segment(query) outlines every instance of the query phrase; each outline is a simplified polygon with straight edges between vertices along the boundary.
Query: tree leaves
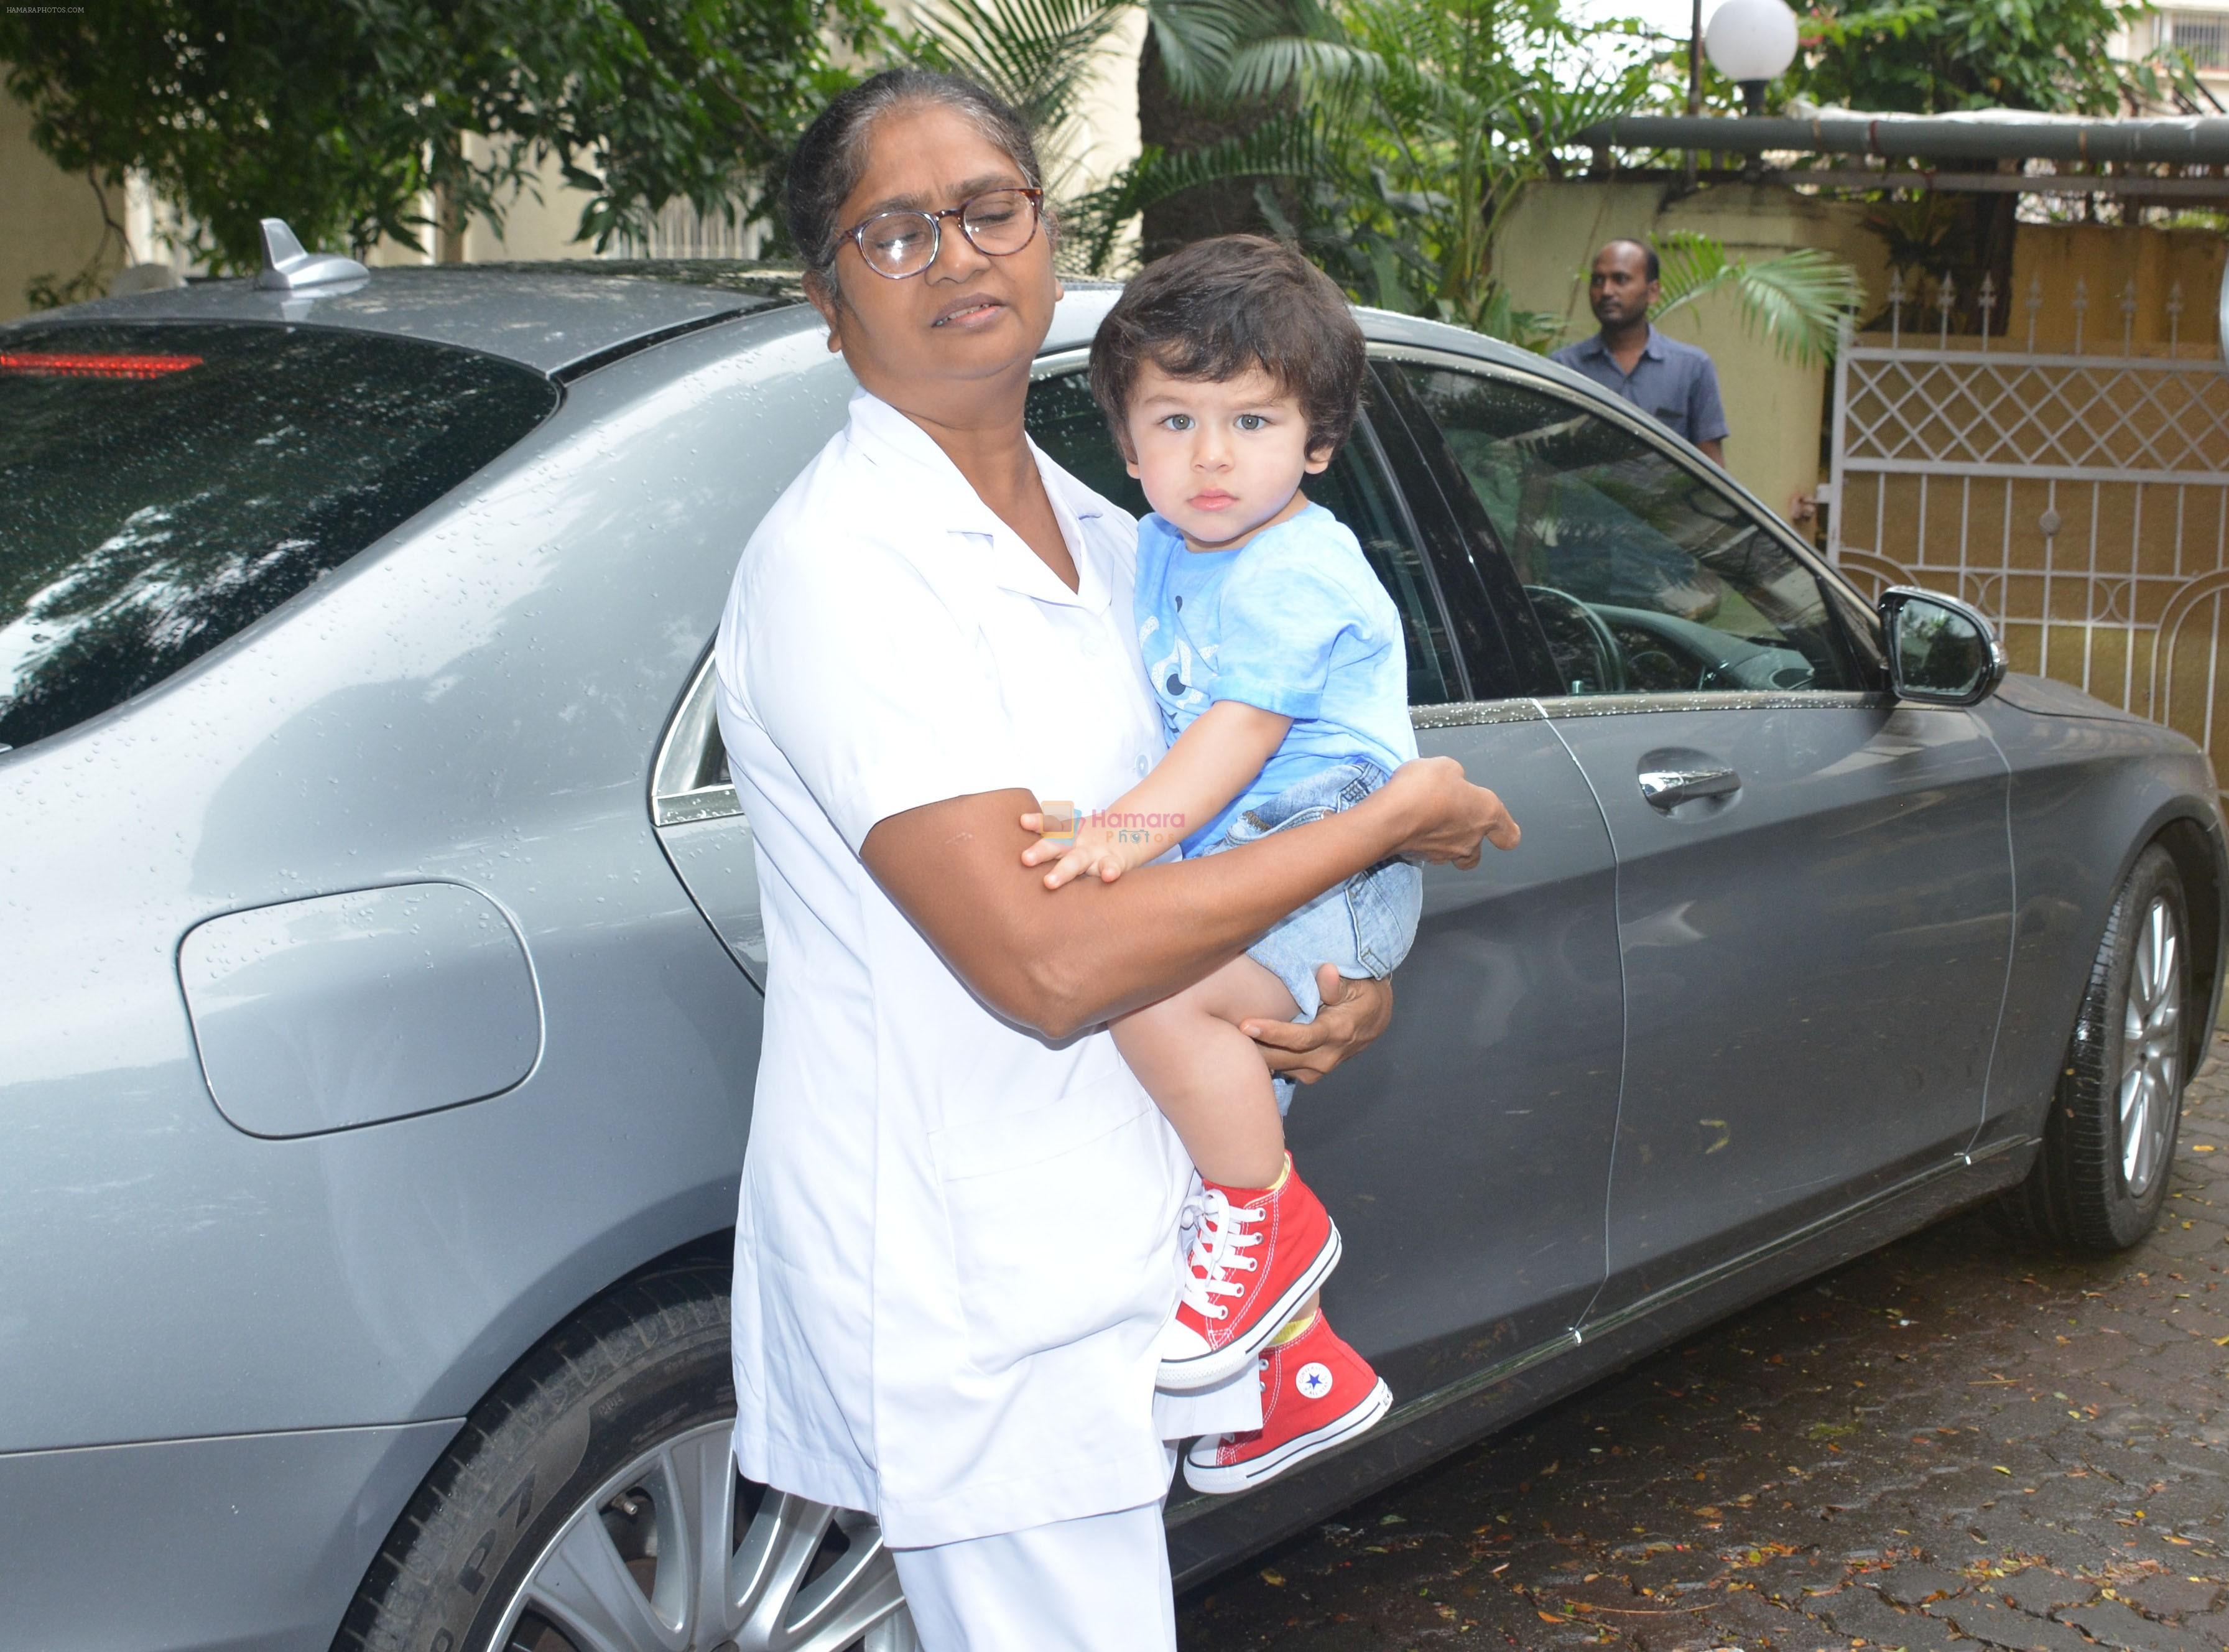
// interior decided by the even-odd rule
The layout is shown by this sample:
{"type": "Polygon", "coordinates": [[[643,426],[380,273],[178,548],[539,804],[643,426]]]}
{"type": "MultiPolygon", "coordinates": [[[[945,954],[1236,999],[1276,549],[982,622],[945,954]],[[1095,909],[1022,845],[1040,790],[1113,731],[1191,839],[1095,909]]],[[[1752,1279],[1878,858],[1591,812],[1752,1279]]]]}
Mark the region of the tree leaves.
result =
{"type": "Polygon", "coordinates": [[[501,221],[505,201],[550,158],[568,182],[593,193],[579,228],[601,248],[620,234],[644,231],[666,202],[684,197],[704,213],[749,213],[804,121],[851,77],[834,64],[832,44],[861,50],[883,36],[875,0],[330,0],[314,6],[263,4],[261,0],[108,0],[80,11],[0,17],[0,53],[11,91],[33,110],[35,138],[62,167],[116,183],[137,169],[189,216],[189,248],[222,271],[260,263],[259,219],[284,215],[308,246],[365,247],[383,235],[418,244],[428,190],[445,190],[455,213],[501,221]]]}
{"type": "Polygon", "coordinates": [[[1693,232],[1675,232],[1659,240],[1661,299],[1651,315],[1657,322],[1716,291],[1731,291],[1747,324],[1764,335],[1776,350],[1802,363],[1833,358],[1840,318],[1863,302],[1863,285],[1853,266],[1838,256],[1818,248],[1799,248],[1756,265],[1733,256],[1714,238],[1693,232]]]}
{"type": "Polygon", "coordinates": [[[1073,119],[1093,67],[1093,58],[1129,10],[1129,0],[926,0],[915,14],[925,35],[916,53],[922,61],[975,80],[1012,106],[1053,156],[1063,149],[1057,134],[1073,119]]]}
{"type": "Polygon", "coordinates": [[[1572,22],[1552,0],[1291,0],[1282,31],[1242,34],[1218,95],[1241,104],[1293,106],[1242,137],[1179,155],[1151,151],[1075,215],[1090,226],[1086,257],[1102,268],[1127,215],[1185,189],[1237,177],[1293,180],[1282,197],[1257,194],[1266,219],[1303,247],[1360,301],[1452,320],[1538,346],[1553,334],[1554,319],[1515,307],[1492,273],[1490,247],[1498,224],[1531,180],[1558,174],[1574,134],[1590,122],[1635,107],[1647,95],[1648,62],[1624,24],[1599,27],[1572,22]]]}
{"type": "Polygon", "coordinates": [[[1824,105],[1931,113],[1998,107],[2106,115],[2141,101],[2174,99],[2193,113],[2211,99],[2196,82],[2185,57],[2171,49],[2131,63],[2116,60],[2105,48],[2115,32],[2150,14],[2150,7],[2108,0],[1845,0],[1812,13],[1806,24],[1820,48],[1799,63],[1785,86],[1824,105]]]}
{"type": "Polygon", "coordinates": [[[1191,188],[1228,178],[1280,177],[1308,179],[1320,177],[1332,164],[1320,124],[1313,115],[1288,112],[1271,116],[1252,132],[1198,149],[1172,153],[1152,146],[1107,185],[1069,204],[1068,217],[1071,233],[1080,241],[1084,265],[1094,272],[1106,269],[1122,228],[1145,209],[1191,188]]]}
{"type": "MultiPolygon", "coordinates": [[[[1086,157],[1079,152],[1079,112],[1103,47],[1134,7],[1145,10],[1169,85],[1183,96],[1206,99],[1228,95],[1229,69],[1244,42],[1273,32],[1282,22],[1267,0],[923,0],[915,13],[918,33],[894,43],[903,57],[974,79],[1017,108],[1033,132],[1062,219],[1097,252],[1087,267],[1102,268],[1126,218],[1108,225],[1102,215],[1114,198],[1105,188],[1077,198],[1070,195],[1074,175],[1086,157]]],[[[1153,186],[1143,180],[1135,194],[1144,202],[1153,186]]]]}
{"type": "MultiPolygon", "coordinates": [[[[1646,59],[1603,54],[1604,42],[1638,39],[1622,23],[1598,29],[1569,22],[1551,0],[1294,0],[1274,14],[1258,0],[1144,0],[1166,64],[1179,64],[1193,91],[1269,111],[1249,132],[1177,152],[1150,147],[1106,185],[1063,203],[1071,250],[1088,270],[1107,269],[1126,226],[1143,210],[1192,189],[1234,179],[1261,179],[1256,203],[1275,232],[1296,242],[1360,301],[1449,320],[1534,350],[1549,348],[1564,331],[1560,316],[1520,307],[1490,270],[1492,235],[1527,183],[1558,173],[1559,154],[1584,127],[1637,106],[1648,94],[1646,59]]],[[[926,0],[916,54],[980,79],[1025,112],[1050,153],[1058,155],[1095,58],[1133,0],[926,0]]],[[[1667,239],[1664,315],[1722,287],[1732,291],[1746,320],[1784,351],[1806,362],[1832,354],[1839,314],[1861,299],[1854,270],[1833,256],[1808,249],[1753,266],[1704,236],[1667,239]]]]}

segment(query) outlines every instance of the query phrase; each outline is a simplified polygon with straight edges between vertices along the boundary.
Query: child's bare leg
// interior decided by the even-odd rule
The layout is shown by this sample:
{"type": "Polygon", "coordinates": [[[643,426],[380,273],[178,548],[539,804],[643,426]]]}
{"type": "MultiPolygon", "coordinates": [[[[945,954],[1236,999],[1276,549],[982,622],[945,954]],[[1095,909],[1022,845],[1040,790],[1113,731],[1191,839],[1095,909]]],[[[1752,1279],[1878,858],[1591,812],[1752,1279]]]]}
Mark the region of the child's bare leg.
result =
{"type": "Polygon", "coordinates": [[[1284,1166],[1284,1140],[1268,1068],[1254,1042],[1237,1029],[1245,1019],[1289,1020],[1299,1012],[1293,996],[1271,971],[1243,955],[1185,991],[1116,1020],[1112,1029],[1118,1049],[1170,1122],[1204,1180],[1233,1187],[1262,1189],[1277,1180],[1284,1166]]]}

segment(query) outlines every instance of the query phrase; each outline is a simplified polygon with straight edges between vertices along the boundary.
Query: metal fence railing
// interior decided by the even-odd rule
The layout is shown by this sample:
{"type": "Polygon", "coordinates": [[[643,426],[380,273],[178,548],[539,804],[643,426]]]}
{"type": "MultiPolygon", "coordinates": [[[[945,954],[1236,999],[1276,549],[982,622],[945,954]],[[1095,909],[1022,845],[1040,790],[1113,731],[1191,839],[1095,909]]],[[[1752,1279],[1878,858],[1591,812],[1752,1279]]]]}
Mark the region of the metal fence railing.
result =
{"type": "Polygon", "coordinates": [[[1999,624],[2015,668],[2059,678],[2110,702],[2180,727],[2214,753],[2217,730],[2229,751],[2229,676],[2221,633],[2229,586],[2229,379],[2215,354],[2181,344],[2181,288],[2166,299],[2165,345],[2136,345],[2136,291],[2133,281],[2117,298],[2119,337],[2103,351],[2089,344],[2091,299],[2079,280],[2072,289],[2072,349],[2039,351],[2034,345],[2042,286],[2033,279],[2025,297],[2026,326],[1992,333],[1998,296],[1987,280],[1965,305],[1947,280],[1924,296],[1907,290],[1899,274],[1891,288],[1889,335],[1846,333],[1834,371],[1828,556],[1864,582],[1930,585],[1972,601],[1999,624]],[[1953,331],[1971,315],[1979,331],[1953,331]]]}

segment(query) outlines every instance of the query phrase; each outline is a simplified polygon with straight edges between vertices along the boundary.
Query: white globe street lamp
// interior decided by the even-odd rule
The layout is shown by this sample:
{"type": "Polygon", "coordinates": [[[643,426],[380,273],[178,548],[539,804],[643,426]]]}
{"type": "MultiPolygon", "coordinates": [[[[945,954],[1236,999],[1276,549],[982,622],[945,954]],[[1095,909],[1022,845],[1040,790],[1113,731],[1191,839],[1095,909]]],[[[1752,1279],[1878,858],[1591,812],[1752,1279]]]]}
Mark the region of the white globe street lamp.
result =
{"type": "Polygon", "coordinates": [[[1798,44],[1797,18],[1783,0],[1725,0],[1711,18],[1705,35],[1705,54],[1719,72],[1742,87],[1750,115],[1762,114],[1765,85],[1785,72],[1794,60],[1798,44]]]}

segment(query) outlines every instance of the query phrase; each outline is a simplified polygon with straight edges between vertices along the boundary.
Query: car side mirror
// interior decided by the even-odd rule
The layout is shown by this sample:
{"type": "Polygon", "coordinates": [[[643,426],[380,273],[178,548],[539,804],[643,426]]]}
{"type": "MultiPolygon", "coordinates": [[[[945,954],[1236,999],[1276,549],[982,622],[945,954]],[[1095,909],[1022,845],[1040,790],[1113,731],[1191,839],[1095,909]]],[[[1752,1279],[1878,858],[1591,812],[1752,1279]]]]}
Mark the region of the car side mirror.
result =
{"type": "Polygon", "coordinates": [[[2008,669],[2003,648],[1988,620],[1971,605],[1937,592],[1896,586],[1885,592],[1879,601],[1892,688],[1898,699],[1928,704],[1967,707],[1985,699],[2000,686],[2008,669]]]}

